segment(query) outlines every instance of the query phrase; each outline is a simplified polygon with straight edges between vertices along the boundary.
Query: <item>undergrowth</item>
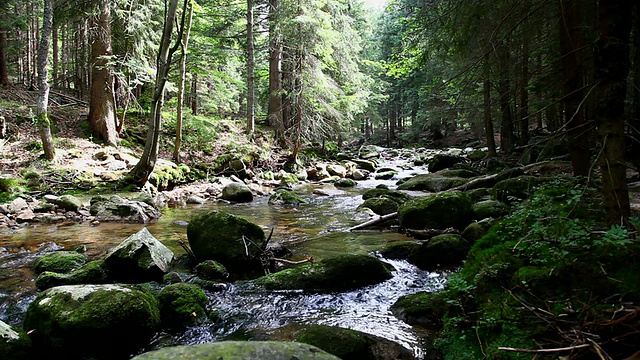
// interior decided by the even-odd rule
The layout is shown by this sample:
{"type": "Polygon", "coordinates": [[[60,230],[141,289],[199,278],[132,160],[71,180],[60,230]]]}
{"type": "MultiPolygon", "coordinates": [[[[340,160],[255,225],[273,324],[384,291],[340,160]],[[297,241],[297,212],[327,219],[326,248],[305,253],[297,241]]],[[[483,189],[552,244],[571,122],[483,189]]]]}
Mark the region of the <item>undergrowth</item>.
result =
{"type": "MultiPolygon", "coordinates": [[[[539,353],[534,356],[549,358],[568,356],[572,359],[618,359],[626,357],[637,351],[640,340],[636,319],[640,316],[640,265],[637,261],[640,247],[635,231],[617,226],[605,230],[600,222],[603,217],[599,191],[583,179],[557,177],[539,187],[529,199],[514,206],[514,212],[492,228],[488,234],[477,242],[469,253],[467,261],[457,274],[453,274],[444,292],[447,308],[443,329],[436,344],[446,359],[531,359],[534,354],[523,350],[563,349],[567,350],[539,353]]],[[[631,219],[636,228],[640,227],[639,219],[631,219]]]]}

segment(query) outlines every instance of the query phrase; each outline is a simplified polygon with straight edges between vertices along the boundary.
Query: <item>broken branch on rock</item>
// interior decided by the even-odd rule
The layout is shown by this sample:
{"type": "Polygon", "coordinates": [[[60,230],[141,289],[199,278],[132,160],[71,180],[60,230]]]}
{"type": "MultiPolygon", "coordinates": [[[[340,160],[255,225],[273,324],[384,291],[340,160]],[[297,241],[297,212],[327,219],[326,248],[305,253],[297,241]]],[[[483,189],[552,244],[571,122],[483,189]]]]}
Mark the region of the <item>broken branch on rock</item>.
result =
{"type": "Polygon", "coordinates": [[[348,229],[348,231],[352,231],[375,225],[397,217],[398,216],[398,212],[394,212],[386,215],[380,216],[377,218],[368,221],[364,223],[360,224],[348,229]]]}

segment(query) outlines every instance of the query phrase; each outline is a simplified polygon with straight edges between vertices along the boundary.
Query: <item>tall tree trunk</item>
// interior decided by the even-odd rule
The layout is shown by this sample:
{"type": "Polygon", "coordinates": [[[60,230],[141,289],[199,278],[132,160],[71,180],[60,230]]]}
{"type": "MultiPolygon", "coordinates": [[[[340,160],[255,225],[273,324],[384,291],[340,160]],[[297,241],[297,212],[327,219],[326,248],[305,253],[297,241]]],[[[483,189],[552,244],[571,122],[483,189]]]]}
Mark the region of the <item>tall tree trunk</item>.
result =
{"type": "Polygon", "coordinates": [[[563,87],[564,93],[563,101],[565,122],[567,129],[567,143],[571,157],[574,176],[587,176],[589,172],[590,162],[588,135],[588,130],[585,126],[584,109],[581,105],[584,99],[583,84],[583,62],[581,53],[583,24],[581,0],[561,0],[559,3],[561,8],[560,35],[560,43],[562,58],[563,87]]]}
{"type": "Polygon", "coordinates": [[[111,21],[110,0],[95,0],[93,5],[97,7],[98,15],[93,17],[92,24],[92,35],[91,56],[92,60],[91,69],[92,73],[91,80],[90,107],[88,119],[94,136],[99,139],[110,145],[117,145],[118,141],[118,135],[116,127],[116,111],[114,88],[114,78],[111,67],[108,65],[109,59],[112,55],[111,36],[111,21]]]}
{"type": "Polygon", "coordinates": [[[48,114],[49,85],[47,81],[48,71],[48,56],[51,40],[53,16],[53,0],[44,0],[43,20],[40,43],[38,48],[37,55],[38,90],[37,113],[36,113],[39,132],[43,146],[45,157],[50,160],[55,159],[55,153],[48,114]]]}
{"type": "Polygon", "coordinates": [[[631,2],[623,1],[601,1],[598,7],[598,38],[596,42],[594,56],[596,70],[597,92],[596,97],[597,101],[594,111],[596,121],[603,148],[599,161],[603,184],[604,204],[606,212],[606,219],[609,224],[627,225],[630,214],[629,197],[626,178],[624,128],[624,106],[627,90],[627,78],[630,67],[629,45],[631,26],[631,2]]]}
{"type": "Polygon", "coordinates": [[[484,125],[486,137],[486,141],[488,149],[488,157],[496,157],[496,147],[494,133],[494,129],[492,117],[491,98],[490,66],[489,63],[489,54],[485,55],[484,68],[483,94],[484,96],[483,108],[484,114],[484,125]]]}
{"type": "Polygon", "coordinates": [[[54,88],[59,86],[58,82],[59,74],[59,41],[58,37],[59,37],[58,25],[54,24],[52,32],[52,47],[53,45],[52,56],[53,69],[52,76],[52,84],[54,88]]]}
{"type": "Polygon", "coordinates": [[[7,62],[7,54],[6,49],[7,45],[6,38],[6,31],[0,30],[0,86],[5,87],[9,85],[9,80],[7,62]]]}
{"type": "Polygon", "coordinates": [[[252,139],[255,128],[255,61],[254,38],[254,0],[247,0],[246,28],[247,32],[247,97],[246,130],[248,137],[252,139]]]}
{"type": "Polygon", "coordinates": [[[188,16],[186,26],[181,43],[181,54],[180,73],[178,87],[176,117],[176,137],[173,156],[174,161],[177,163],[181,162],[180,152],[182,140],[183,114],[183,110],[182,112],[185,88],[186,72],[186,66],[187,54],[189,39],[193,16],[193,1],[189,1],[188,16]]]}
{"type": "Polygon", "coordinates": [[[191,96],[191,111],[194,116],[198,115],[198,74],[193,72],[192,76],[191,93],[190,98],[191,96]]]}
{"type": "MultiPolygon", "coordinates": [[[[520,135],[519,140],[519,145],[524,146],[528,144],[529,138],[529,93],[528,88],[530,75],[529,72],[529,37],[527,31],[523,34],[522,59],[522,75],[519,93],[520,97],[519,118],[519,130],[520,135]]],[[[528,0],[525,3],[528,9],[528,0]]]]}
{"type": "Polygon", "coordinates": [[[500,95],[500,106],[502,114],[501,135],[501,150],[507,154],[513,152],[515,143],[514,138],[513,115],[512,116],[510,89],[509,78],[509,49],[508,40],[504,40],[504,42],[498,46],[499,76],[499,82],[498,86],[500,95]]]}
{"type": "Polygon", "coordinates": [[[188,0],[184,0],[182,19],[178,36],[178,40],[174,46],[170,48],[174,24],[177,20],[177,6],[178,0],[171,0],[168,7],[165,15],[164,26],[157,58],[156,61],[157,70],[156,75],[156,83],[152,99],[151,108],[151,112],[148,124],[148,131],[144,151],[139,161],[129,174],[133,182],[141,186],[145,185],[154,169],[158,154],[162,115],[162,108],[164,101],[165,86],[168,78],[172,57],[180,43],[184,28],[188,0]]]}
{"type": "Polygon", "coordinates": [[[278,0],[269,0],[269,93],[268,116],[269,125],[273,127],[276,140],[283,148],[285,144],[284,137],[283,108],[282,83],[282,50],[281,37],[279,30],[277,16],[278,12],[278,0]]]}

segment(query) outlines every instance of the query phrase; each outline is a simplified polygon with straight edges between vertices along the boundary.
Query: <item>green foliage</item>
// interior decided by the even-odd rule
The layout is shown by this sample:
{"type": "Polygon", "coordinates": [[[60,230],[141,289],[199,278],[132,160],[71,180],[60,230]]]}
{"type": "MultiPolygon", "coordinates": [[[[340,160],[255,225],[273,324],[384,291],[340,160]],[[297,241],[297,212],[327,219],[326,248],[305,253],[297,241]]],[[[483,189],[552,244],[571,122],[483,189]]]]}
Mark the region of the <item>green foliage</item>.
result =
{"type": "MultiPolygon", "coordinates": [[[[614,301],[611,294],[622,294],[627,300],[640,299],[640,266],[635,259],[640,250],[640,245],[630,229],[615,226],[605,231],[596,231],[603,217],[598,193],[594,187],[582,179],[557,177],[537,187],[529,199],[515,205],[512,213],[490,229],[489,233],[475,243],[469,254],[467,261],[458,273],[452,275],[444,292],[448,307],[444,327],[437,345],[445,354],[445,359],[473,359],[481,357],[508,359],[527,359],[531,356],[498,350],[499,346],[535,349],[541,347],[556,346],[563,341],[560,332],[574,330],[587,319],[608,319],[610,314],[599,313],[597,309],[614,301]]],[[[603,338],[612,335],[601,329],[584,325],[579,331],[598,333],[603,338]]]]}

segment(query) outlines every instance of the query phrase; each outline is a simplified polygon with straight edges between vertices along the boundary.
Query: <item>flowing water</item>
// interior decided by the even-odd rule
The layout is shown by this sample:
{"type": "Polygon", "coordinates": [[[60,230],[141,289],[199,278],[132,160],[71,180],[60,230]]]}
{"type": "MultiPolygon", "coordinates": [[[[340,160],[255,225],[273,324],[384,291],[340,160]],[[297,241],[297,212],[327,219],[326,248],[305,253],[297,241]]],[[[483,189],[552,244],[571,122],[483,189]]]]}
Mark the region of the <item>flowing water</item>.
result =
{"type": "MultiPolygon", "coordinates": [[[[90,259],[100,258],[125,238],[146,226],[150,232],[178,255],[185,254],[178,241],[186,239],[186,228],[175,224],[176,220],[187,221],[197,213],[213,209],[225,211],[242,217],[263,227],[267,234],[273,229],[272,241],[280,242],[294,252],[292,260],[303,259],[308,255],[317,260],[342,253],[372,253],[393,242],[407,240],[404,235],[392,230],[377,230],[350,232],[346,229],[366,220],[356,216],[356,209],[362,202],[361,193],[382,183],[392,186],[397,179],[384,181],[370,180],[359,183],[357,189],[337,190],[331,185],[309,185],[296,189],[310,203],[297,206],[270,206],[264,196],[246,204],[227,204],[210,201],[206,204],[167,209],[156,223],[144,225],[104,223],[94,227],[88,224],[31,226],[11,233],[0,234],[0,320],[19,327],[27,307],[37,293],[34,284],[33,261],[46,252],[61,249],[73,250],[79,246],[85,246],[90,259]],[[312,191],[320,187],[330,191],[330,196],[315,195],[312,191]]],[[[380,284],[349,292],[329,294],[311,294],[293,291],[281,292],[260,292],[239,284],[230,285],[226,291],[209,294],[212,308],[217,310],[220,321],[210,325],[193,327],[180,334],[159,334],[150,347],[211,342],[235,334],[253,331],[269,331],[283,326],[310,323],[332,325],[358,330],[387,338],[413,350],[417,358],[423,357],[422,344],[425,333],[398,320],[390,313],[389,308],[400,296],[424,290],[434,290],[442,287],[446,279],[446,273],[431,273],[420,270],[404,261],[384,260],[395,266],[394,278],[380,284]]],[[[427,171],[423,169],[411,169],[411,173],[427,171]]],[[[409,175],[405,169],[398,177],[409,175]]]]}

